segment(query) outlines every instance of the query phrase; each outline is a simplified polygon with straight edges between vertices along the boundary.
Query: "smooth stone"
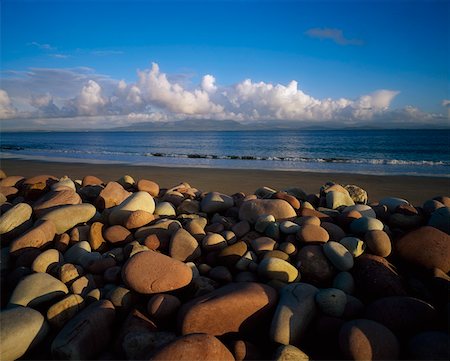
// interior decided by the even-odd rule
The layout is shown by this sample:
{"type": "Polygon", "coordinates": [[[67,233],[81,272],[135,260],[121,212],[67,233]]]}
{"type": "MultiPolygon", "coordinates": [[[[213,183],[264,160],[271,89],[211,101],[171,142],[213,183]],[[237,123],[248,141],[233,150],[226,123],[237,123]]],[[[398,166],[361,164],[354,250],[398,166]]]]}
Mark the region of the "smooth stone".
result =
{"type": "Polygon", "coordinates": [[[276,258],[286,261],[290,260],[289,259],[289,255],[284,252],[280,250],[272,250],[274,251],[270,251],[264,254],[263,259],[270,258],[276,258]]]}
{"type": "Polygon", "coordinates": [[[345,185],[344,188],[348,191],[349,195],[355,203],[364,205],[367,203],[368,199],[368,195],[366,191],[360,187],[355,185],[345,185]]]}
{"type": "Polygon", "coordinates": [[[125,175],[123,176],[117,180],[118,183],[124,187],[124,189],[128,189],[132,188],[135,184],[136,183],[132,176],[128,175],[125,175]]]}
{"type": "Polygon", "coordinates": [[[86,175],[88,176],[84,176],[82,180],[82,185],[83,187],[88,186],[102,185],[104,182],[99,178],[95,176],[91,175],[86,175]]]}
{"type": "Polygon", "coordinates": [[[293,207],[287,202],[283,200],[277,199],[256,199],[243,202],[239,210],[239,220],[246,220],[253,224],[254,224],[261,215],[271,215],[277,220],[281,220],[290,219],[296,217],[296,213],[293,207]]]}
{"type": "Polygon", "coordinates": [[[277,192],[276,190],[269,187],[263,186],[265,187],[261,187],[255,190],[254,195],[255,195],[259,198],[270,198],[277,192]]]}
{"type": "Polygon", "coordinates": [[[83,203],[80,197],[74,190],[61,190],[59,191],[50,191],[37,200],[33,205],[33,210],[36,216],[40,217],[52,210],[64,205],[75,205],[83,203]]]}
{"type": "Polygon", "coordinates": [[[142,179],[137,182],[136,186],[138,190],[139,191],[143,191],[148,193],[153,197],[157,197],[159,194],[160,188],[158,184],[150,180],[142,179]]]}
{"type": "Polygon", "coordinates": [[[164,360],[171,361],[189,361],[196,360],[201,361],[214,360],[233,361],[235,360],[231,352],[214,336],[202,333],[197,333],[183,336],[172,342],[155,353],[151,355],[150,360],[155,361],[160,361],[164,360]]]}
{"type": "Polygon", "coordinates": [[[177,208],[177,213],[180,214],[198,214],[200,211],[200,202],[196,200],[188,199],[186,199],[182,201],[182,202],[177,208]]]}
{"type": "Polygon", "coordinates": [[[261,276],[271,280],[278,280],[289,283],[295,281],[297,278],[299,273],[297,269],[288,262],[284,260],[277,258],[269,257],[262,260],[258,266],[258,274],[261,276]]]}
{"type": "Polygon", "coordinates": [[[127,332],[122,341],[121,346],[125,354],[127,360],[141,360],[148,359],[148,355],[153,353],[157,350],[159,350],[177,338],[176,333],[161,331],[155,331],[153,332],[145,330],[140,330],[138,331],[133,331],[127,332]]]}
{"type": "Polygon", "coordinates": [[[292,195],[288,194],[285,192],[277,192],[271,196],[274,199],[280,199],[284,200],[290,204],[294,209],[300,209],[301,205],[299,200],[295,197],[292,195]]]}
{"type": "Polygon", "coordinates": [[[329,235],[327,231],[323,228],[312,224],[303,225],[297,234],[299,241],[305,243],[326,243],[329,239],[329,235]]]}
{"type": "Polygon", "coordinates": [[[233,277],[231,273],[226,266],[215,266],[209,271],[208,276],[209,277],[214,280],[221,283],[228,283],[232,281],[233,277]]]}
{"type": "Polygon", "coordinates": [[[239,238],[243,236],[251,230],[251,227],[248,221],[240,221],[232,226],[231,230],[233,231],[237,238],[238,237],[239,238]]]}
{"type": "Polygon", "coordinates": [[[252,248],[257,254],[273,250],[274,249],[276,245],[276,241],[271,238],[267,237],[259,237],[250,241],[250,244],[252,248]]]}
{"type": "Polygon", "coordinates": [[[51,221],[45,221],[38,224],[21,236],[12,241],[10,247],[10,253],[14,255],[19,255],[25,251],[31,248],[41,248],[53,240],[56,232],[55,224],[51,221]]]}
{"type": "Polygon", "coordinates": [[[427,302],[416,298],[405,296],[393,296],[378,299],[368,305],[365,312],[365,317],[380,323],[387,327],[397,335],[410,335],[418,332],[427,330],[431,326],[437,315],[435,308],[427,302]]]}
{"type": "Polygon", "coordinates": [[[45,272],[50,273],[56,267],[63,263],[64,259],[62,255],[58,250],[54,249],[49,249],[39,254],[33,262],[31,268],[35,272],[45,272]]]}
{"type": "Polygon", "coordinates": [[[448,234],[450,234],[450,207],[442,207],[433,212],[429,220],[428,225],[436,228],[448,234]]]}
{"type": "Polygon", "coordinates": [[[272,320],[270,332],[270,337],[272,341],[285,345],[296,344],[301,341],[315,315],[317,310],[315,300],[315,296],[319,290],[315,287],[306,283],[293,283],[282,288],[280,294],[280,298],[272,320]]]}
{"type": "Polygon", "coordinates": [[[356,237],[344,237],[338,242],[341,244],[348,250],[353,257],[358,257],[364,253],[366,246],[364,242],[360,239],[356,237]]]}
{"type": "Polygon", "coordinates": [[[368,232],[368,231],[377,230],[383,230],[384,228],[384,224],[379,220],[375,218],[362,216],[364,217],[362,217],[354,220],[350,223],[350,231],[356,234],[364,234],[368,232]]]}
{"type": "Polygon", "coordinates": [[[177,312],[181,305],[181,301],[175,296],[168,294],[156,294],[150,298],[147,304],[147,309],[149,316],[153,319],[157,321],[161,320],[165,320],[172,317],[176,315],[177,312]]]}
{"type": "Polygon", "coordinates": [[[104,249],[106,245],[106,241],[103,237],[103,230],[104,224],[100,222],[95,222],[90,225],[88,240],[92,250],[97,251],[101,249],[104,249]]]}
{"type": "Polygon", "coordinates": [[[93,277],[90,273],[85,275],[78,278],[72,283],[70,287],[71,293],[81,295],[82,297],[86,297],[91,291],[97,288],[97,286],[93,277]]]}
{"type": "Polygon", "coordinates": [[[69,263],[65,263],[59,268],[58,275],[60,280],[65,284],[69,284],[73,281],[80,277],[84,274],[84,271],[82,267],[78,265],[76,265],[69,263]]]}
{"type": "Polygon", "coordinates": [[[23,224],[31,218],[32,214],[32,208],[26,203],[19,203],[0,216],[0,235],[3,235],[7,233],[12,231],[23,224]]]}
{"type": "Polygon", "coordinates": [[[74,182],[67,176],[64,176],[57,182],[51,185],[51,190],[57,191],[59,190],[70,189],[74,191],[76,191],[76,187],[74,182]]]}
{"type": "Polygon", "coordinates": [[[48,331],[47,323],[41,313],[31,308],[25,307],[16,307],[16,308],[5,310],[0,313],[0,324],[1,336],[0,359],[6,361],[15,360],[21,358],[26,352],[40,343],[45,337],[48,331]]]}
{"type": "Polygon", "coordinates": [[[207,333],[215,336],[219,336],[237,332],[244,334],[254,335],[256,330],[267,322],[270,318],[277,301],[277,294],[275,290],[267,285],[251,282],[232,283],[219,288],[205,295],[196,298],[184,304],[180,309],[178,316],[178,323],[180,332],[184,335],[192,333],[207,333]]]}
{"type": "Polygon", "coordinates": [[[79,263],[82,256],[91,252],[91,247],[88,241],[81,241],[77,243],[76,243],[67,250],[64,254],[64,258],[67,263],[81,264],[79,263]]]}
{"type": "Polygon", "coordinates": [[[339,272],[335,277],[333,281],[333,288],[336,288],[341,290],[347,294],[353,294],[353,293],[355,289],[355,284],[354,279],[351,273],[347,272],[343,271],[345,272],[339,272]]]}
{"type": "Polygon", "coordinates": [[[15,186],[19,186],[24,180],[25,178],[22,176],[8,176],[3,179],[0,180],[0,186],[5,187],[15,186]]]}
{"type": "Polygon", "coordinates": [[[101,300],[95,302],[80,312],[65,325],[55,338],[51,346],[51,351],[54,359],[77,360],[86,360],[95,359],[108,345],[111,337],[114,319],[115,319],[115,308],[109,300],[101,300]]]}
{"type": "Polygon", "coordinates": [[[397,207],[401,205],[408,205],[409,203],[407,200],[399,198],[393,197],[385,197],[379,201],[379,205],[384,206],[386,206],[389,212],[394,212],[397,207]]]}
{"type": "Polygon", "coordinates": [[[209,233],[203,238],[202,242],[202,246],[204,250],[209,251],[217,251],[227,247],[227,243],[225,239],[221,234],[215,233],[209,233]]]}
{"type": "Polygon", "coordinates": [[[343,318],[349,320],[357,318],[362,317],[365,309],[365,305],[363,304],[361,300],[351,295],[347,294],[347,302],[344,313],[343,318]]]}
{"type": "Polygon", "coordinates": [[[386,257],[390,255],[392,250],[391,241],[387,233],[381,230],[374,230],[366,233],[364,237],[365,243],[366,241],[367,246],[372,254],[382,257],[386,257]]]}
{"type": "Polygon", "coordinates": [[[254,264],[257,260],[258,259],[256,255],[253,251],[247,251],[236,263],[234,266],[237,270],[244,271],[250,268],[250,264],[254,264]]]}
{"type": "Polygon", "coordinates": [[[274,223],[270,223],[265,229],[265,232],[264,232],[266,236],[274,239],[277,240],[280,238],[280,232],[279,223],[277,222],[272,222],[274,223]]]}
{"type": "Polygon", "coordinates": [[[136,254],[126,262],[122,269],[122,278],[127,287],[139,293],[146,294],[162,293],[175,290],[183,287],[189,284],[192,279],[192,271],[187,265],[177,260],[153,251],[145,251],[136,254]]]}
{"type": "Polygon", "coordinates": [[[117,312],[122,312],[122,313],[130,311],[136,301],[132,291],[122,286],[117,286],[107,293],[106,298],[110,300],[114,306],[117,312]]]}
{"type": "Polygon", "coordinates": [[[282,242],[281,244],[280,242],[278,249],[283,252],[290,256],[293,256],[297,254],[297,249],[293,242],[282,242]]]}
{"type": "Polygon", "coordinates": [[[346,358],[353,360],[397,360],[399,355],[399,344],[395,335],[386,327],[374,321],[363,319],[356,319],[345,323],[342,327],[339,333],[339,342],[340,348],[346,358]]]}
{"type": "Polygon", "coordinates": [[[319,290],[315,297],[316,302],[320,310],[325,314],[329,316],[337,317],[341,317],[344,313],[347,300],[346,294],[342,290],[335,288],[328,288],[319,290]]]}
{"type": "Polygon", "coordinates": [[[146,192],[139,191],[134,193],[117,206],[112,210],[109,216],[109,223],[112,225],[121,224],[125,223],[130,214],[134,211],[141,210],[153,214],[155,209],[155,203],[153,198],[150,194],[146,192]]]}
{"type": "Polygon", "coordinates": [[[50,324],[51,325],[56,328],[61,328],[80,311],[84,308],[84,299],[79,295],[75,294],[71,294],[50,307],[47,312],[47,319],[50,324]]]}
{"type": "Polygon", "coordinates": [[[228,246],[220,251],[217,257],[218,263],[231,267],[233,266],[244,256],[248,249],[247,245],[243,240],[228,246]]]}
{"type": "Polygon", "coordinates": [[[247,341],[243,340],[234,340],[228,347],[231,351],[236,361],[255,360],[262,360],[262,355],[258,347],[251,343],[247,341]]]}
{"type": "Polygon", "coordinates": [[[299,264],[299,270],[303,280],[316,286],[320,286],[327,283],[331,280],[335,273],[333,265],[328,259],[323,251],[323,247],[320,245],[307,245],[299,249],[297,256],[297,264],[299,264]]]}
{"type": "Polygon", "coordinates": [[[157,204],[154,211],[154,214],[164,217],[167,217],[176,216],[176,211],[174,207],[171,203],[167,202],[161,202],[157,204]]]}
{"type": "Polygon", "coordinates": [[[66,285],[56,278],[46,273],[34,273],[22,279],[14,290],[9,301],[9,306],[26,306],[35,307],[45,302],[64,295],[68,293],[68,289],[66,285]]]}
{"type": "Polygon", "coordinates": [[[258,217],[254,226],[255,230],[261,233],[264,233],[269,224],[276,222],[275,217],[272,215],[265,215],[263,214],[258,217]]]}
{"type": "Polygon", "coordinates": [[[352,254],[341,244],[333,241],[329,241],[323,245],[323,249],[324,253],[328,259],[338,270],[343,271],[347,271],[353,267],[354,263],[352,254]]]}
{"type": "Polygon", "coordinates": [[[122,203],[125,199],[129,197],[132,193],[125,190],[119,183],[115,182],[108,182],[105,188],[103,188],[95,201],[96,206],[100,209],[108,209],[118,205],[122,203]]]}
{"type": "Polygon", "coordinates": [[[82,203],[84,204],[62,206],[45,214],[41,219],[44,220],[48,220],[52,221],[55,225],[56,229],[56,234],[61,234],[67,231],[78,224],[87,222],[94,217],[96,212],[96,208],[92,205],[88,203],[82,203]]]}
{"type": "Polygon", "coordinates": [[[346,236],[346,234],[342,228],[337,225],[333,223],[327,222],[323,222],[321,225],[322,228],[326,230],[329,236],[329,240],[340,242],[339,241],[346,236]]]}
{"type": "Polygon", "coordinates": [[[112,244],[120,244],[120,245],[128,243],[132,241],[133,241],[133,236],[131,232],[126,228],[120,225],[113,225],[115,226],[108,227],[104,230],[103,235],[106,241],[107,241],[112,244]]]}
{"type": "Polygon", "coordinates": [[[408,344],[408,353],[412,360],[450,360],[450,338],[448,333],[436,331],[427,331],[416,335],[412,338],[410,340],[408,344]]]}
{"type": "Polygon", "coordinates": [[[294,346],[290,345],[280,345],[275,351],[273,358],[274,361],[309,361],[310,359],[308,355],[298,348],[294,346]]]}
{"type": "Polygon", "coordinates": [[[350,206],[343,209],[342,212],[343,213],[354,211],[356,211],[360,213],[363,216],[371,218],[376,218],[376,214],[372,207],[368,205],[359,204],[355,204],[357,205],[350,206]]]}
{"type": "Polygon", "coordinates": [[[393,266],[385,259],[381,257],[369,254],[364,254],[355,260],[355,264],[351,272],[354,278],[357,293],[367,299],[371,300],[383,297],[392,296],[404,296],[406,293],[402,279],[393,266]]]}
{"type": "Polygon", "coordinates": [[[202,212],[209,213],[220,213],[225,211],[233,206],[234,202],[233,198],[227,195],[221,193],[215,192],[208,192],[205,196],[201,201],[200,206],[202,212]]]}
{"type": "Polygon", "coordinates": [[[337,191],[330,191],[326,193],[326,204],[328,208],[332,209],[336,209],[342,206],[351,206],[355,204],[352,198],[347,194],[337,191]]]}
{"type": "Polygon", "coordinates": [[[130,230],[131,230],[145,226],[151,222],[155,219],[154,215],[146,211],[142,210],[138,210],[131,212],[122,225],[126,228],[130,230]]]}
{"type": "Polygon", "coordinates": [[[442,270],[447,274],[450,270],[450,235],[447,234],[433,227],[425,226],[410,232],[405,235],[396,242],[395,246],[398,256],[404,260],[420,267],[429,269],[438,268],[442,270]]]}
{"type": "Polygon", "coordinates": [[[169,247],[169,256],[179,261],[185,262],[189,262],[194,260],[201,256],[201,250],[199,245],[197,241],[189,232],[182,228],[180,228],[173,234],[170,240],[169,247]]]}

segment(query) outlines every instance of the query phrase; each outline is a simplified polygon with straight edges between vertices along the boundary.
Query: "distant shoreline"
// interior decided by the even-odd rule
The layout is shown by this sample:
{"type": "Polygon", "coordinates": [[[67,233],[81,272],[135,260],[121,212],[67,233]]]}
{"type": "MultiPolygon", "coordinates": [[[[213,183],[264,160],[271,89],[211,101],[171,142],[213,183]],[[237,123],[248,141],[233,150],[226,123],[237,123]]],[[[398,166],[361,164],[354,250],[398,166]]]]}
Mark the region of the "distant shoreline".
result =
{"type": "Polygon", "coordinates": [[[143,178],[154,180],[163,187],[170,187],[183,182],[187,182],[204,191],[218,191],[230,194],[238,192],[251,193],[260,187],[267,186],[276,189],[282,189],[290,187],[298,187],[309,193],[317,193],[322,185],[328,181],[333,181],[343,184],[354,184],[360,186],[368,192],[370,201],[374,202],[388,196],[394,196],[403,198],[415,205],[421,205],[427,200],[438,195],[449,195],[450,185],[450,179],[445,177],[408,176],[388,175],[374,175],[343,173],[326,173],[297,171],[197,168],[150,166],[119,164],[98,164],[78,162],[74,163],[11,159],[0,159],[1,167],[8,175],[20,175],[28,177],[38,174],[51,174],[59,177],[67,175],[74,179],[81,178],[88,174],[97,176],[106,182],[116,180],[127,173],[137,180],[143,178]]]}

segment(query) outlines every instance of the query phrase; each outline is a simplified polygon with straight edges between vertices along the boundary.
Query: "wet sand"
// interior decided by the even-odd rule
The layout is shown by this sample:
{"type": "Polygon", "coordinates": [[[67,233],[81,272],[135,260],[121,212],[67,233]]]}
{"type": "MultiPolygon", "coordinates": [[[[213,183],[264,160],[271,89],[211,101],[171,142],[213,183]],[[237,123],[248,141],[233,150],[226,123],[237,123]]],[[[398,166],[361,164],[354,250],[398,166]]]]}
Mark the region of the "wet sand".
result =
{"type": "Polygon", "coordinates": [[[59,177],[65,175],[75,179],[81,179],[86,175],[94,175],[106,182],[116,180],[127,173],[137,180],[143,178],[155,181],[163,188],[168,188],[184,181],[203,191],[217,191],[229,194],[238,192],[253,193],[258,187],[267,186],[278,190],[289,187],[298,187],[309,193],[317,193],[321,185],[328,181],[332,181],[344,184],[355,184],[366,190],[369,195],[369,201],[374,202],[386,196],[394,196],[406,199],[415,205],[420,205],[425,201],[437,195],[450,195],[450,178],[439,177],[371,175],[340,173],[320,173],[297,171],[257,170],[171,167],[143,166],[116,164],[68,163],[28,160],[0,159],[1,168],[9,175],[33,176],[39,174],[51,174],[59,177]]]}

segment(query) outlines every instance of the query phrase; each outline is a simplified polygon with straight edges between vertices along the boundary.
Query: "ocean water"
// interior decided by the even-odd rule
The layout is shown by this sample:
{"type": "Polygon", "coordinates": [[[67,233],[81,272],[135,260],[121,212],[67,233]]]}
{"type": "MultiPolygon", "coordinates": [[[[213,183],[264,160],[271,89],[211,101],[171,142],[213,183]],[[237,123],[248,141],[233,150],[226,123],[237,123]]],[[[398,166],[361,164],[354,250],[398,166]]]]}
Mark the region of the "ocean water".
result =
{"type": "Polygon", "coordinates": [[[337,130],[297,131],[288,130],[284,131],[216,131],[194,132],[36,132],[0,133],[0,149],[3,158],[17,158],[108,163],[124,163],[140,165],[260,169],[275,169],[326,172],[345,172],[375,174],[404,174],[417,175],[450,176],[450,130],[337,130]]]}

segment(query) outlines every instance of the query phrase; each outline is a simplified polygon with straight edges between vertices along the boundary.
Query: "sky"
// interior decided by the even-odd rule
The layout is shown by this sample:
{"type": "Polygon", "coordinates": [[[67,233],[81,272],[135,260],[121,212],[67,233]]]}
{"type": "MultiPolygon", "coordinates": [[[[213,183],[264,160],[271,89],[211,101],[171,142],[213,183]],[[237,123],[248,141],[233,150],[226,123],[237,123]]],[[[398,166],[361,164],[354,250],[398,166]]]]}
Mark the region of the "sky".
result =
{"type": "Polygon", "coordinates": [[[63,1],[1,0],[0,127],[6,130],[31,128],[50,129],[110,128],[138,122],[158,122],[188,119],[233,120],[245,123],[332,124],[345,126],[383,123],[387,127],[448,127],[450,110],[449,78],[450,14],[449,1],[371,1],[190,1],[63,1]]]}

